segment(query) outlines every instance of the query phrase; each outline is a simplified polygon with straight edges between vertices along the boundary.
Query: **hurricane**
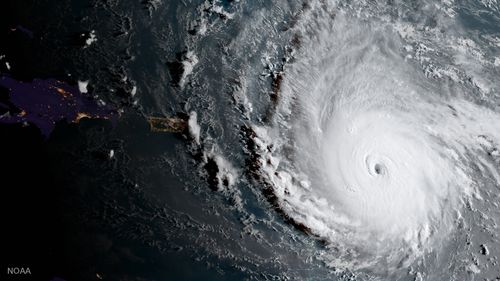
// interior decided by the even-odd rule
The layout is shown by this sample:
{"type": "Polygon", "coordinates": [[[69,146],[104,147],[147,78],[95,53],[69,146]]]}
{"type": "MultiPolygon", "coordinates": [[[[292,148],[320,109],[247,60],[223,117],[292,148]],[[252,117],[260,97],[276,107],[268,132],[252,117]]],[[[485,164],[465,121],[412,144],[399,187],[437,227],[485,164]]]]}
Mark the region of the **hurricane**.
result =
{"type": "Polygon", "coordinates": [[[31,1],[4,1],[0,20],[0,128],[2,198],[5,244],[1,248],[8,263],[4,274],[40,280],[62,280],[375,281],[500,281],[500,0],[154,0],[126,1],[35,0],[31,1]]]}
{"type": "MultiPolygon", "coordinates": [[[[270,104],[265,116],[247,123],[252,132],[257,173],[267,197],[279,212],[298,228],[325,244],[320,259],[334,269],[364,272],[371,276],[399,278],[412,265],[422,265],[431,260],[447,259],[450,238],[464,227],[464,211],[471,208],[470,204],[485,194],[498,193],[499,178],[497,145],[500,140],[500,115],[498,111],[498,64],[493,54],[498,54],[498,44],[488,36],[471,38],[458,22],[455,9],[459,9],[453,1],[412,3],[361,2],[335,3],[327,1],[305,3],[286,31],[291,33],[281,68],[267,61],[273,88],[270,104]]],[[[438,280],[439,270],[427,272],[426,280],[438,280]]]]}

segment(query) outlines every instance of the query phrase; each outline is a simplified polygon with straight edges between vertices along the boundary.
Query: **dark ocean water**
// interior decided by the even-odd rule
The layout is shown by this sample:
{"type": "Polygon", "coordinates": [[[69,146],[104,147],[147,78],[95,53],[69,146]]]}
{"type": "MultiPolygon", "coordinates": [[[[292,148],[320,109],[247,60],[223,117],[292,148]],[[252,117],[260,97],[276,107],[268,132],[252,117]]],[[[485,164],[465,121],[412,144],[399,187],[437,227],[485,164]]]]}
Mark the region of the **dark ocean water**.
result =
{"type": "MultiPolygon", "coordinates": [[[[498,224],[500,218],[498,170],[500,62],[500,3],[494,1],[274,1],[50,1],[7,1],[1,15],[0,76],[30,83],[35,79],[57,79],[77,89],[79,83],[88,81],[88,92],[81,95],[117,115],[117,121],[106,119],[59,120],[48,138],[43,137],[35,124],[1,124],[3,212],[8,237],[3,242],[5,266],[31,267],[32,276],[16,276],[17,280],[170,280],[476,280],[500,278],[497,258],[500,251],[498,224]],[[160,133],[147,123],[150,117],[166,118],[182,124],[160,133]],[[368,174],[386,176],[385,181],[363,184],[368,174]],[[343,131],[347,129],[363,128],[352,140],[343,131]],[[368,154],[360,163],[355,155],[368,154]]],[[[3,87],[0,101],[7,100],[10,92],[3,87]]]]}

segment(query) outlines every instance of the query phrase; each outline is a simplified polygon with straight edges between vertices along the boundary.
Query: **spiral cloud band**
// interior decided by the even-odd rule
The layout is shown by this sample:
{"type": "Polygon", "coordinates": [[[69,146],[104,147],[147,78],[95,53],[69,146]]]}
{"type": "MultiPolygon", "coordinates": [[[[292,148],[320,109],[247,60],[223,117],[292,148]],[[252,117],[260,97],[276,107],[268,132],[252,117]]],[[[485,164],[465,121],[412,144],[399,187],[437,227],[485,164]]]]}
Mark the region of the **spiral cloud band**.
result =
{"type": "Polygon", "coordinates": [[[295,61],[284,70],[284,79],[272,125],[263,127],[255,126],[261,158],[261,172],[271,186],[282,210],[296,222],[308,228],[310,232],[326,241],[336,255],[328,261],[334,266],[373,271],[388,271],[410,264],[424,254],[438,249],[445,241],[444,237],[453,231],[466,201],[477,192],[478,187],[471,167],[480,163],[494,179],[498,179],[497,171],[483,155],[486,147],[492,149],[500,139],[499,115],[489,105],[478,105],[468,85],[426,76],[418,64],[399,54],[408,47],[398,32],[382,23],[368,23],[339,13],[332,17],[327,10],[314,9],[296,29],[302,38],[301,47],[294,55],[295,61]]]}

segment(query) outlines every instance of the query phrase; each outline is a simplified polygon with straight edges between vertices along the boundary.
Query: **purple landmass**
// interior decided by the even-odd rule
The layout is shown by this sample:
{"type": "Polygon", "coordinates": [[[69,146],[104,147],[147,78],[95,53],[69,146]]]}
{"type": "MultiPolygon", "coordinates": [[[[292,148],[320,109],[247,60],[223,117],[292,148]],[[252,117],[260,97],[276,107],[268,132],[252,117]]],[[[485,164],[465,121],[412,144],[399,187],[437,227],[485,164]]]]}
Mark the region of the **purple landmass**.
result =
{"type": "Polygon", "coordinates": [[[11,105],[0,102],[0,107],[10,110],[8,114],[0,115],[0,123],[29,123],[33,124],[39,128],[44,136],[48,137],[53,130],[56,123],[62,120],[69,122],[77,122],[82,118],[100,118],[109,119],[115,121],[117,117],[117,112],[108,107],[100,105],[93,99],[81,93],[77,86],[69,85],[61,81],[54,79],[50,79],[44,80],[36,79],[31,82],[23,82],[5,76],[0,78],[0,86],[9,90],[9,101],[11,105]],[[16,107],[15,113],[12,113],[12,104],[16,107]]]}

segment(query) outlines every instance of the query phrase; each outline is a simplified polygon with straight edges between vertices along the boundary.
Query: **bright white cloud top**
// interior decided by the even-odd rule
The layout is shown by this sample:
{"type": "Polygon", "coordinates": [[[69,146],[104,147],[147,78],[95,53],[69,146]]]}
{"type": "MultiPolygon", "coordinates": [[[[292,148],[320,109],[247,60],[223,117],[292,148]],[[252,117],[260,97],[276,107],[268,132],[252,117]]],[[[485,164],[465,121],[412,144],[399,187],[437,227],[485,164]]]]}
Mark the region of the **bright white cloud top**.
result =
{"type": "Polygon", "coordinates": [[[468,44],[468,50],[451,47],[456,41],[454,36],[428,37],[429,30],[419,32],[390,23],[386,19],[365,21],[362,17],[353,17],[336,10],[332,12],[325,8],[313,7],[296,27],[302,46],[294,55],[294,61],[284,71],[276,112],[270,126],[254,126],[259,148],[261,170],[285,214],[325,241],[333,254],[325,261],[336,268],[391,273],[408,266],[429,253],[439,253],[446,244],[448,235],[458,229],[462,211],[472,196],[479,197],[477,166],[498,185],[498,169],[484,151],[494,151],[500,140],[500,115],[493,104],[479,101],[481,95],[494,95],[499,82],[480,75],[488,63],[479,68],[476,59],[462,55],[471,52],[474,45],[468,44]],[[432,47],[423,47],[422,39],[430,46],[440,46],[441,56],[451,59],[440,67],[433,65],[432,47]],[[456,73],[469,78],[469,83],[456,77],[456,73]]]}

